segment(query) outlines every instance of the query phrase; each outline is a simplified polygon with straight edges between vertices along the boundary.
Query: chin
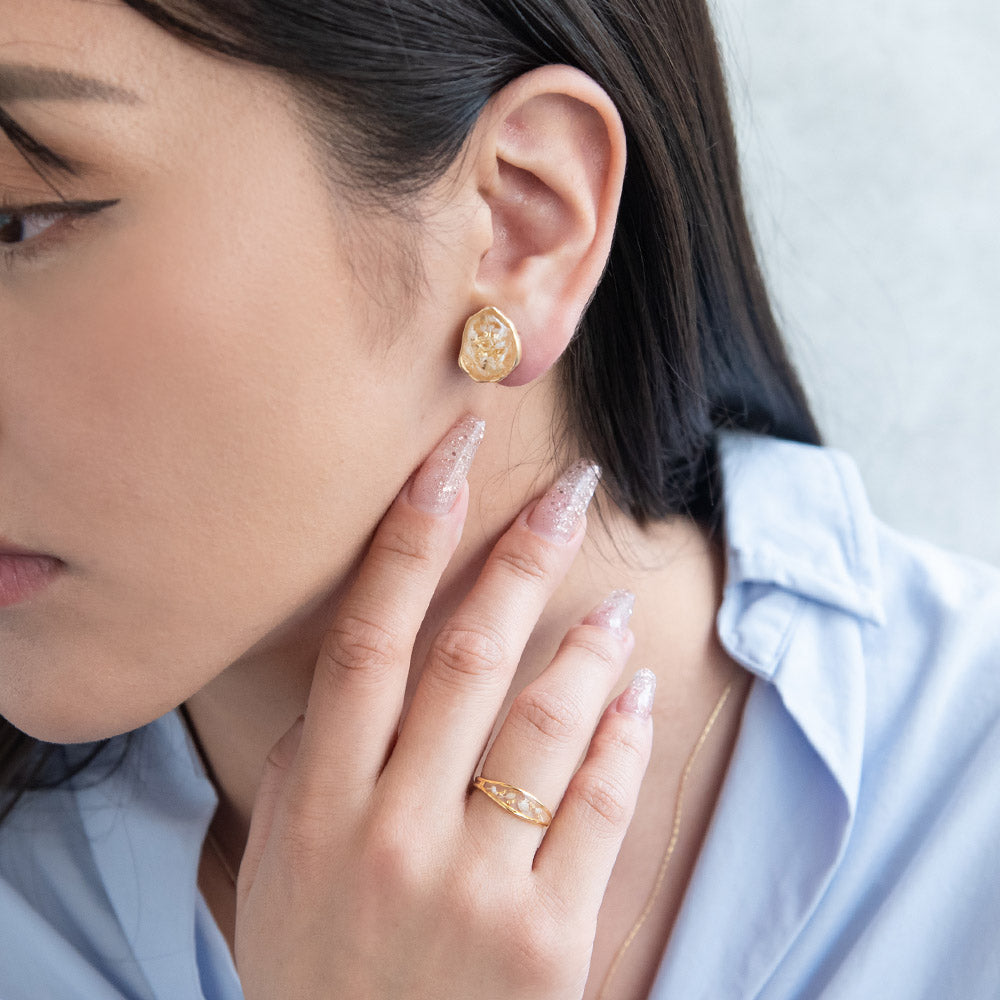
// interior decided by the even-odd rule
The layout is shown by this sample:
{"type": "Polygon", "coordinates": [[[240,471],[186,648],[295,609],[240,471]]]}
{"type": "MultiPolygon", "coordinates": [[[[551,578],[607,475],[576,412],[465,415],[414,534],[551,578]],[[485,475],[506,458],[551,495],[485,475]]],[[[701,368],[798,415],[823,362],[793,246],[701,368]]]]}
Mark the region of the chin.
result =
{"type": "Polygon", "coordinates": [[[109,738],[129,730],[106,725],[106,720],[94,720],[90,722],[76,718],[71,719],[12,711],[4,711],[4,718],[22,732],[34,739],[47,743],[62,744],[80,744],[94,742],[109,738]]]}
{"type": "Polygon", "coordinates": [[[22,732],[34,739],[49,743],[64,744],[90,743],[110,738],[141,727],[163,713],[117,712],[106,704],[89,710],[73,697],[54,699],[51,695],[43,700],[25,699],[6,699],[0,706],[0,715],[22,732]]]}
{"type": "Polygon", "coordinates": [[[139,676],[130,664],[108,650],[106,644],[87,643],[85,635],[75,645],[59,636],[40,635],[10,643],[0,642],[0,715],[26,735],[47,743],[66,744],[89,743],[114,737],[144,726],[182,702],[186,693],[166,677],[161,684],[153,670],[139,676]]]}

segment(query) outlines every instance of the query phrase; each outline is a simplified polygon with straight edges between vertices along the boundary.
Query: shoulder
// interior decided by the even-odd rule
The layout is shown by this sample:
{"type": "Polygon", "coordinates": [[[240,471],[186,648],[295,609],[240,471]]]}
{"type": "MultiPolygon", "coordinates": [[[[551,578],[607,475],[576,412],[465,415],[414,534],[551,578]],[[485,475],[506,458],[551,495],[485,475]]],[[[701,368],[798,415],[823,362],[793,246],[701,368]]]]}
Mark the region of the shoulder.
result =
{"type": "Polygon", "coordinates": [[[127,946],[100,880],[72,789],[65,788],[27,794],[0,827],[0,974],[0,993],[6,1000],[61,995],[111,999],[123,995],[145,996],[141,976],[129,968],[127,946]]]}
{"type": "MultiPolygon", "coordinates": [[[[992,995],[1000,972],[1000,957],[988,942],[1000,932],[1000,796],[996,795],[1000,740],[1000,570],[906,535],[886,525],[872,512],[860,474],[849,455],[830,449],[739,434],[720,441],[728,564],[726,587],[718,622],[720,639],[733,656],[759,677],[756,700],[749,701],[731,783],[733,829],[744,830],[765,789],[784,789],[761,824],[760,845],[778,841],[789,816],[795,815],[798,836],[786,838],[773,868],[787,884],[794,858],[804,857],[799,922],[766,956],[773,972],[760,997],[869,995],[875,986],[895,997],[992,995]],[[825,855],[818,848],[825,837],[832,843],[825,855]],[[782,738],[780,755],[771,749],[782,738]]],[[[744,874],[766,908],[771,881],[744,874]]]]}
{"type": "Polygon", "coordinates": [[[873,518],[876,527],[886,626],[881,636],[884,641],[895,633],[911,634],[929,640],[936,637],[940,652],[976,658],[991,650],[995,653],[1000,636],[1000,569],[979,560],[952,552],[920,539],[905,535],[873,518]],[[965,641],[953,645],[963,635],[965,641]]]}
{"type": "Polygon", "coordinates": [[[58,788],[28,794],[0,827],[0,998],[16,1000],[48,996],[86,997],[90,1000],[198,996],[199,961],[226,970],[228,959],[198,914],[197,868],[203,836],[217,802],[178,713],[170,713],[133,734],[126,753],[114,767],[83,773],[58,788]]]}
{"type": "Polygon", "coordinates": [[[926,736],[955,729],[957,737],[974,717],[1000,724],[1000,569],[907,536],[879,522],[877,527],[885,621],[866,635],[872,694],[913,703],[926,702],[935,704],[934,719],[925,718],[926,736]]]}

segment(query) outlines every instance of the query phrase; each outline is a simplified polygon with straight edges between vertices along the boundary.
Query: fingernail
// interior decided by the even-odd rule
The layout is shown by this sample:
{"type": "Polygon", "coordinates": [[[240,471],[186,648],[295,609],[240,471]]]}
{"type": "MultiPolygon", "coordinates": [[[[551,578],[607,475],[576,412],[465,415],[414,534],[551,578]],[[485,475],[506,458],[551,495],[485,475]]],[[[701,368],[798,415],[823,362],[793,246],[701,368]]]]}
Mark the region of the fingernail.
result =
{"type": "Polygon", "coordinates": [[[468,415],[456,424],[418,470],[409,488],[409,501],[416,508],[432,515],[444,515],[452,509],[467,475],[473,459],[484,434],[485,421],[468,415]]]}
{"type": "Polygon", "coordinates": [[[619,589],[614,591],[589,613],[583,621],[584,624],[599,626],[607,629],[620,638],[624,638],[628,630],[628,624],[632,614],[635,601],[635,594],[627,590],[619,589]]]}
{"type": "Polygon", "coordinates": [[[656,685],[656,675],[647,668],[642,668],[635,675],[626,690],[618,697],[618,711],[625,714],[630,714],[643,719],[648,718],[651,713],[656,685]]]}
{"type": "Polygon", "coordinates": [[[528,518],[528,526],[537,533],[554,541],[566,542],[576,533],[594,494],[600,475],[599,466],[580,460],[567,470],[538,502],[528,518]]]}

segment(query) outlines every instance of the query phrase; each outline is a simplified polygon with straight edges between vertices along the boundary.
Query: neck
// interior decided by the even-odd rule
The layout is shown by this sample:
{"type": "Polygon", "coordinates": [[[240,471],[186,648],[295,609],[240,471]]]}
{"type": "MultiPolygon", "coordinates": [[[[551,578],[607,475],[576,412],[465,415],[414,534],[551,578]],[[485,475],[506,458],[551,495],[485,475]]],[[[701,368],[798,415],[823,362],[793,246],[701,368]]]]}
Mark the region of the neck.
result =
{"type": "MultiPolygon", "coordinates": [[[[723,572],[721,549],[708,541],[700,528],[682,518],[640,529],[605,501],[602,518],[591,516],[587,539],[571,571],[541,615],[515,677],[501,719],[514,696],[546,667],[568,628],[615,588],[626,587],[638,595],[632,625],[636,638],[635,651],[618,690],[624,687],[632,671],[642,665],[657,672],[661,690],[691,689],[714,661],[714,617],[720,600],[723,572]]],[[[342,590],[319,596],[188,700],[186,710],[221,798],[213,828],[220,848],[234,864],[241,857],[260,773],[270,748],[305,709],[314,666],[321,640],[342,590]]],[[[510,437],[494,433],[492,450],[484,443],[470,476],[471,503],[463,539],[429,608],[414,651],[413,664],[420,665],[436,633],[473,583],[493,544],[524,504],[546,486],[559,471],[520,461],[511,475],[510,437]]],[[[415,665],[408,682],[407,705],[420,675],[415,665]]]]}

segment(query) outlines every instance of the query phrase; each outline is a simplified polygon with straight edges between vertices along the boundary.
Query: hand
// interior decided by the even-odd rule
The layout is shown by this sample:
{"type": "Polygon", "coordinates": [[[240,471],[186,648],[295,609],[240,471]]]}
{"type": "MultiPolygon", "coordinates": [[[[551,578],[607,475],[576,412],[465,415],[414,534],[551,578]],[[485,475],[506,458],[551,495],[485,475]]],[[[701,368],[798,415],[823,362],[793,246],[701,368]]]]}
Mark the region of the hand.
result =
{"type": "Polygon", "coordinates": [[[457,425],[404,488],[380,524],[354,584],[336,612],[318,659],[306,714],[274,747],[262,779],[238,881],[236,958],[247,1000],[579,1000],[586,984],[599,907],[634,808],[651,745],[648,672],[602,713],[634,642],[625,625],[628,601],[607,602],[569,631],[551,665],[518,695],[484,762],[482,774],[527,788],[554,811],[546,829],[511,815],[470,784],[534,624],[583,541],[586,509],[598,474],[581,463],[521,514],[498,541],[476,583],[432,643],[406,718],[399,724],[414,640],[441,574],[458,544],[468,505],[467,467],[482,427],[469,418],[457,425]]]}

